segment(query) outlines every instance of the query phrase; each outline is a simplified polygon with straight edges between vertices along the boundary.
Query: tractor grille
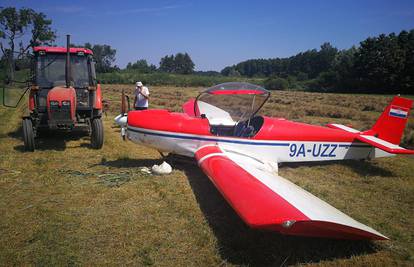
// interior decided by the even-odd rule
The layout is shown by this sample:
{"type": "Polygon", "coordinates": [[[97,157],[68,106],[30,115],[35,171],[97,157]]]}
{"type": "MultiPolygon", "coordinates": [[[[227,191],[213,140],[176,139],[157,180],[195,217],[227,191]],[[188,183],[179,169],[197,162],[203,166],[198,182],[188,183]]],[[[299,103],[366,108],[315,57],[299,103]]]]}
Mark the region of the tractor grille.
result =
{"type": "Polygon", "coordinates": [[[49,126],[52,128],[72,128],[74,124],[74,123],[71,119],[71,106],[69,101],[63,101],[69,104],[65,105],[62,104],[61,106],[57,105],[50,105],[50,111],[49,126]]]}
{"type": "MultiPolygon", "coordinates": [[[[88,90],[86,89],[75,89],[76,93],[77,103],[77,107],[84,108],[86,108],[90,106],[90,95],[88,90]]],[[[38,111],[42,112],[46,111],[46,109],[47,95],[50,90],[51,89],[41,89],[37,94],[37,105],[40,110],[38,111]]]]}
{"type": "Polygon", "coordinates": [[[51,119],[54,120],[58,121],[65,120],[69,120],[71,119],[70,115],[70,105],[68,106],[64,106],[58,107],[60,106],[52,107],[51,105],[50,111],[51,119]]]}

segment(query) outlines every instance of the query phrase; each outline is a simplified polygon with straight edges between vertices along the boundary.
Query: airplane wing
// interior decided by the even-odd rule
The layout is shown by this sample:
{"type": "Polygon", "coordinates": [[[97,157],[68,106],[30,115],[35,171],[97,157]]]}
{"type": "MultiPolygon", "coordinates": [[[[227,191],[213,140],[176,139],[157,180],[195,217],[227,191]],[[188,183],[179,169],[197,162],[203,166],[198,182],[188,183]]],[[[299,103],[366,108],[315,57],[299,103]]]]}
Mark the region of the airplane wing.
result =
{"type": "Polygon", "coordinates": [[[273,173],[269,165],[255,158],[239,152],[226,149],[217,145],[207,145],[198,149],[195,154],[196,159],[200,167],[246,224],[253,228],[275,230],[284,234],[347,239],[376,239],[380,240],[388,238],[371,228],[358,222],[335,208],[284,178],[273,173]]]}

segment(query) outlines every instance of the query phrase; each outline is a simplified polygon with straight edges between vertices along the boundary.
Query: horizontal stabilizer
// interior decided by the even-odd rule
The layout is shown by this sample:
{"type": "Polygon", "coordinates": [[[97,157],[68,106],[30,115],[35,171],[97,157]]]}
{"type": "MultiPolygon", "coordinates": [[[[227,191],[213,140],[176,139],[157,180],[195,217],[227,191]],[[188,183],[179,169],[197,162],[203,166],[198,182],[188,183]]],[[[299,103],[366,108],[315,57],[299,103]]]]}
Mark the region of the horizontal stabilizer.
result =
{"type": "Polygon", "coordinates": [[[360,141],[367,143],[375,147],[385,151],[389,153],[396,154],[414,154],[414,150],[409,150],[381,139],[371,135],[357,135],[356,138],[360,141]]]}
{"type": "Polygon", "coordinates": [[[339,124],[328,124],[327,127],[335,129],[343,130],[355,134],[355,138],[358,140],[371,145],[374,147],[378,148],[389,153],[396,154],[414,154],[414,150],[409,150],[387,141],[379,138],[372,135],[366,134],[364,134],[368,132],[361,132],[357,130],[347,126],[339,124]]]}
{"type": "Polygon", "coordinates": [[[347,126],[340,124],[328,124],[327,127],[335,129],[338,129],[346,131],[352,133],[359,133],[361,132],[357,130],[347,126]]]}
{"type": "Polygon", "coordinates": [[[239,152],[226,150],[214,145],[207,145],[199,149],[195,155],[199,165],[227,201],[239,215],[250,227],[264,229],[274,230],[285,234],[346,239],[388,239],[383,235],[367,226],[356,221],[325,202],[306,191],[284,178],[277,175],[261,161],[239,152]]]}

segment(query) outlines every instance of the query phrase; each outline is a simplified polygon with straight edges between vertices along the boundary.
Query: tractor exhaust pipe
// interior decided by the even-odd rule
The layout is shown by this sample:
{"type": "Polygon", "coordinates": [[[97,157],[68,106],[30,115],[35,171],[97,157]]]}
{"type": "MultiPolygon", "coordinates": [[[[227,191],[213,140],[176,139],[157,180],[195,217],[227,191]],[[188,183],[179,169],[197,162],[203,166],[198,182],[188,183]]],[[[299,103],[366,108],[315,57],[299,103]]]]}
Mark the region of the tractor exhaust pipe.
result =
{"type": "Polygon", "coordinates": [[[65,72],[66,87],[69,88],[70,86],[71,77],[70,72],[71,68],[70,67],[70,35],[67,35],[67,50],[65,72]]]}

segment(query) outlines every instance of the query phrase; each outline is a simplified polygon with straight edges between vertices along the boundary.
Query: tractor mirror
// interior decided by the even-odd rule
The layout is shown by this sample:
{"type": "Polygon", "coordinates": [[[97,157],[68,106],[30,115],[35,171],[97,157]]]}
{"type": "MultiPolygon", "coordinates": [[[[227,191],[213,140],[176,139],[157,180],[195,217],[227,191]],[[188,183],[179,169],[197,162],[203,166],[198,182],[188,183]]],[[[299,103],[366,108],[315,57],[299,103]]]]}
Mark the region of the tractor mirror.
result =
{"type": "Polygon", "coordinates": [[[7,107],[16,108],[19,104],[23,98],[28,89],[28,87],[22,84],[14,84],[9,82],[8,84],[5,82],[1,91],[2,104],[7,107]]]}

